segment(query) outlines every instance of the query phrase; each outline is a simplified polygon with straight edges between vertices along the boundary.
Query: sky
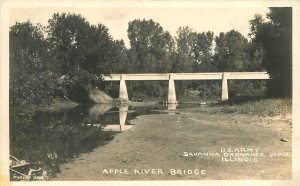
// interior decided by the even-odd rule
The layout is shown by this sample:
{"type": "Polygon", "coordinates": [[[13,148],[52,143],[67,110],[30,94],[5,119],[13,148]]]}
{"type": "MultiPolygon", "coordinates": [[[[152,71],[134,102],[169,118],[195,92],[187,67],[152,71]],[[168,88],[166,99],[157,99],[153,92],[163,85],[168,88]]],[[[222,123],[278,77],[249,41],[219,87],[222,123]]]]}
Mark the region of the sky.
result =
{"type": "Polygon", "coordinates": [[[114,39],[123,39],[127,47],[129,47],[129,41],[127,35],[128,22],[137,19],[152,19],[160,24],[165,30],[170,32],[172,36],[176,36],[176,32],[179,27],[187,26],[198,32],[202,32],[213,31],[217,35],[221,32],[226,32],[233,29],[238,31],[246,37],[250,31],[249,20],[253,19],[255,14],[260,14],[264,16],[270,10],[266,7],[261,7],[225,8],[181,7],[157,7],[155,8],[151,7],[147,8],[143,7],[142,8],[120,7],[94,8],[62,8],[56,7],[48,8],[45,7],[41,8],[17,8],[11,9],[9,22],[11,26],[18,22],[23,22],[29,20],[34,23],[40,23],[45,26],[48,25],[48,20],[51,19],[52,15],[57,12],[61,12],[81,14],[91,24],[96,25],[100,23],[105,25],[114,39]]]}

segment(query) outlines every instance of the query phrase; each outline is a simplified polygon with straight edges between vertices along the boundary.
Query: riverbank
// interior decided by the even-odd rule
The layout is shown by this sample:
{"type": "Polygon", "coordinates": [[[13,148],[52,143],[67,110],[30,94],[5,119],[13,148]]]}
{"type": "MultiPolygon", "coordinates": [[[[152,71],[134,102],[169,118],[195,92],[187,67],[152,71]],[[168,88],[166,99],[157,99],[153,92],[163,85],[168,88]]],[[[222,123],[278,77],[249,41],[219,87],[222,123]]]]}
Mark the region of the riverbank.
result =
{"type": "MultiPolygon", "coordinates": [[[[88,153],[83,154],[72,161],[61,166],[61,171],[54,180],[173,180],[182,180],[191,179],[195,180],[212,179],[291,179],[291,158],[291,143],[292,125],[291,114],[287,108],[284,115],[272,116],[260,116],[252,112],[244,113],[240,112],[249,104],[239,105],[190,108],[172,110],[167,114],[156,114],[138,117],[130,122],[136,126],[127,131],[116,135],[114,139],[104,146],[99,147],[88,153]]],[[[267,107],[271,104],[264,104],[260,107],[267,107]]],[[[275,102],[273,104],[282,103],[282,101],[275,102]]],[[[264,108],[266,110],[275,108],[264,108]]]]}

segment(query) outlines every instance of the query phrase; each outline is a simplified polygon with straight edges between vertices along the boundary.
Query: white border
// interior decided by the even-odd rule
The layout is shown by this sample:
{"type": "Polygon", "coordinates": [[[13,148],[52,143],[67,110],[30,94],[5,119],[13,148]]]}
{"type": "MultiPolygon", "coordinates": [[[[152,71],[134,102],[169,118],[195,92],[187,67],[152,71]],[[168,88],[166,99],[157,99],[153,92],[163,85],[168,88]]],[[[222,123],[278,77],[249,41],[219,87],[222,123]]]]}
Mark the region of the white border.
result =
{"type": "Polygon", "coordinates": [[[155,185],[199,185],[201,182],[201,185],[243,185],[247,186],[260,185],[291,185],[300,186],[300,135],[299,137],[300,128],[299,121],[300,105],[298,97],[300,94],[300,86],[299,82],[300,78],[299,49],[300,39],[299,35],[300,31],[299,22],[300,24],[300,1],[295,0],[293,1],[285,0],[279,1],[252,1],[248,0],[244,1],[173,1],[137,1],[133,0],[123,1],[63,1],[58,0],[54,1],[0,1],[0,16],[1,20],[0,29],[0,76],[0,123],[0,185],[12,184],[13,185],[51,185],[72,184],[73,186],[82,185],[109,185],[111,186],[124,184],[133,185],[155,185]],[[9,29],[9,8],[16,8],[51,7],[81,8],[129,7],[135,8],[140,7],[190,7],[201,7],[228,8],[259,7],[262,6],[276,7],[287,6],[293,6],[293,134],[292,138],[293,156],[293,180],[284,181],[278,180],[222,180],[176,181],[91,181],[87,182],[77,181],[63,182],[59,181],[39,182],[5,182],[5,178],[9,179],[8,161],[9,155],[9,129],[8,125],[9,121],[8,105],[9,91],[9,84],[8,80],[9,74],[9,41],[8,37],[9,29]]]}

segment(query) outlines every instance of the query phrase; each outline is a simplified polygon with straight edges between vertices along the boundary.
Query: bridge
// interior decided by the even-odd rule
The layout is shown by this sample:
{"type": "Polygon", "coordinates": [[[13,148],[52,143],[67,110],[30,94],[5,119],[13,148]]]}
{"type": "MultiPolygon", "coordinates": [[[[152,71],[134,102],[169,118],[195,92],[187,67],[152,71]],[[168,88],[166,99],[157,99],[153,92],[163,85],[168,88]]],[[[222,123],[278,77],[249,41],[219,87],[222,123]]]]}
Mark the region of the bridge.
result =
{"type": "Polygon", "coordinates": [[[112,74],[108,76],[103,76],[103,81],[120,81],[119,99],[123,101],[129,101],[128,97],[126,84],[125,81],[145,81],[150,80],[169,81],[168,92],[168,103],[176,103],[176,96],[175,85],[174,81],[177,80],[222,80],[222,89],[221,100],[228,100],[228,89],[227,80],[238,80],[261,79],[270,79],[268,72],[217,72],[215,73],[156,73],[134,74],[112,74]]]}

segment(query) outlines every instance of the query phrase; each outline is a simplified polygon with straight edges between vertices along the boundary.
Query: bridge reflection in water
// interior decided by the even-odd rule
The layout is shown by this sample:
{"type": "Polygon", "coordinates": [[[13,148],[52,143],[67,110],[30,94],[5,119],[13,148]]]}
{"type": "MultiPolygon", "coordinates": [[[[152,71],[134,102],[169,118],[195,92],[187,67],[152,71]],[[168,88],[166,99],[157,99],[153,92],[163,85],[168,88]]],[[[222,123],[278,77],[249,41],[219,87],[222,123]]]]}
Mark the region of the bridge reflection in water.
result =
{"type": "Polygon", "coordinates": [[[167,106],[168,110],[175,110],[177,106],[177,104],[168,104],[167,106]]]}
{"type": "Polygon", "coordinates": [[[104,131],[124,131],[129,129],[132,128],[133,125],[125,125],[128,112],[128,105],[120,105],[119,108],[119,124],[109,124],[105,125],[102,129],[104,131]]]}
{"type": "MultiPolygon", "coordinates": [[[[128,122],[138,116],[156,113],[166,114],[167,105],[161,105],[161,104],[138,106],[133,107],[126,105],[94,104],[96,105],[79,105],[75,107],[69,108],[42,110],[36,110],[29,113],[20,113],[12,109],[10,123],[10,154],[18,158],[34,164],[33,166],[42,167],[50,178],[54,177],[59,171],[59,166],[63,163],[70,161],[73,157],[77,157],[81,154],[86,153],[97,147],[104,145],[109,141],[114,139],[115,134],[129,129],[134,127],[128,122]]],[[[168,109],[174,110],[176,105],[168,105],[168,109]]],[[[13,180],[18,180],[10,178],[13,180]]]]}
{"type": "MultiPolygon", "coordinates": [[[[107,124],[103,125],[99,124],[94,124],[94,126],[96,126],[98,125],[102,127],[101,130],[104,131],[113,131],[118,132],[125,131],[132,128],[135,125],[127,124],[126,123],[127,115],[129,111],[129,106],[127,105],[120,105],[119,108],[119,124],[107,124]]],[[[168,111],[172,111],[176,110],[177,104],[167,104],[167,109],[168,111]]],[[[103,114],[112,108],[108,108],[110,109],[100,109],[104,111],[103,114]]],[[[176,114],[173,112],[169,112],[169,114],[176,114]]],[[[106,106],[100,105],[100,107],[104,107],[106,106]]],[[[98,112],[99,114],[99,111],[98,112]]]]}

